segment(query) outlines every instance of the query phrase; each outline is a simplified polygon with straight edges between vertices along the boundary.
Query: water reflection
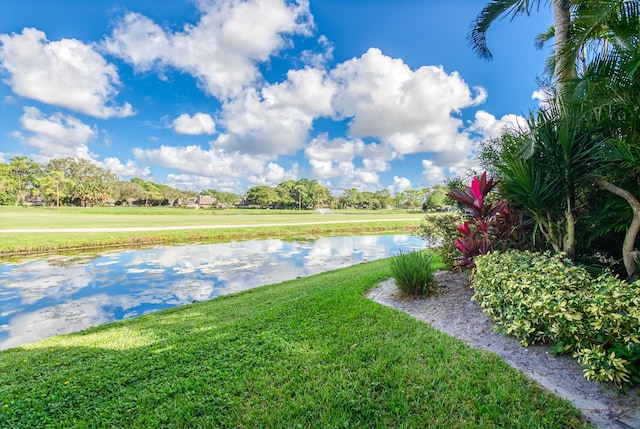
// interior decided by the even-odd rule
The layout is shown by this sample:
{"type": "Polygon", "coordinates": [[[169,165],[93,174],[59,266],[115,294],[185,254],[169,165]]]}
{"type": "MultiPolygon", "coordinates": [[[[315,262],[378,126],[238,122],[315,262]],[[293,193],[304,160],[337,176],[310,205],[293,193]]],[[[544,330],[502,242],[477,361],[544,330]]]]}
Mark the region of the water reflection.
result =
{"type": "Polygon", "coordinates": [[[418,237],[407,235],[387,235],[383,236],[355,236],[322,238],[312,241],[296,241],[290,242],[274,239],[200,245],[191,245],[104,253],[96,255],[70,256],[57,256],[41,260],[0,264],[0,350],[32,342],[57,334],[79,331],[85,328],[191,302],[206,300],[221,295],[352,265],[361,262],[387,257],[407,249],[425,247],[425,242],[418,237]]]}

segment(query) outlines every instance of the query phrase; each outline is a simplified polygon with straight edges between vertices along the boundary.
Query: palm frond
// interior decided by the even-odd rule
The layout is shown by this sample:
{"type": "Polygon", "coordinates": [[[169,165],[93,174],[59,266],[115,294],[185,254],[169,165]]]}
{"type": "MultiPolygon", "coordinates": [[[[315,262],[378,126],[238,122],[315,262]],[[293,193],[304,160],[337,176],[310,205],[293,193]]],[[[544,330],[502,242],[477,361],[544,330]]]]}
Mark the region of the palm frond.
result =
{"type": "Polygon", "coordinates": [[[540,0],[493,0],[488,2],[472,23],[470,32],[467,38],[470,45],[478,57],[489,60],[492,59],[492,55],[488,47],[486,35],[489,28],[496,20],[505,16],[509,17],[513,19],[517,16],[530,14],[534,5],[539,5],[540,0]]]}
{"type": "Polygon", "coordinates": [[[536,49],[540,50],[544,48],[547,43],[548,42],[555,37],[555,29],[553,25],[548,27],[548,28],[544,33],[538,34],[535,38],[534,44],[536,49]]]}

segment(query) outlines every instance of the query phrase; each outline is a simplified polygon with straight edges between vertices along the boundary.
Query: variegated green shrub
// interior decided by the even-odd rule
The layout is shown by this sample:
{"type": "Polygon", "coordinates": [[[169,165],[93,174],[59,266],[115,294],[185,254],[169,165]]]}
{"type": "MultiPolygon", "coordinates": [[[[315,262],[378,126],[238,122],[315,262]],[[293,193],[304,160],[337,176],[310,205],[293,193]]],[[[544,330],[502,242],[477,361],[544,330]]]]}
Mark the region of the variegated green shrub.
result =
{"type": "Polygon", "coordinates": [[[572,353],[584,367],[585,376],[590,379],[617,383],[640,382],[640,282],[630,284],[620,280],[607,272],[594,280],[585,270],[558,256],[515,251],[494,253],[478,257],[473,277],[474,297],[486,313],[494,319],[496,330],[502,333],[515,336],[524,346],[536,342],[549,342],[554,344],[552,350],[557,353],[572,353]]]}

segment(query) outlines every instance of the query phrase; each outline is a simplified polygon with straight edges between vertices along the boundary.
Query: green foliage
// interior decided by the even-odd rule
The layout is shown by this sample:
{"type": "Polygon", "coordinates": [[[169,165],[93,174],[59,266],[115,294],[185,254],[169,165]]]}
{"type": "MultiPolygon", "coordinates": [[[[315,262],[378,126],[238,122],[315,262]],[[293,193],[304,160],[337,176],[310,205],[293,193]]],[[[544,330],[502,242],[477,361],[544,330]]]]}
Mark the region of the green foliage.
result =
{"type": "Polygon", "coordinates": [[[570,263],[559,255],[553,256],[528,252],[509,251],[502,253],[494,253],[477,258],[473,282],[475,293],[473,299],[478,301],[485,313],[494,318],[497,331],[517,337],[523,345],[539,342],[554,342],[552,351],[559,354],[570,352],[583,365],[585,376],[590,379],[618,384],[640,382],[640,282],[629,284],[606,273],[594,279],[585,270],[570,263]]]}
{"type": "Polygon", "coordinates": [[[461,216],[458,214],[438,214],[436,215],[426,215],[420,227],[420,236],[424,239],[439,245],[438,253],[441,255],[441,259],[446,268],[451,269],[454,267],[454,263],[459,253],[458,252],[455,245],[457,234],[457,226],[461,221],[461,216]]]}
{"type": "Polygon", "coordinates": [[[390,268],[399,290],[408,295],[429,296],[433,294],[437,291],[437,283],[435,282],[434,275],[436,271],[444,267],[437,253],[426,251],[411,251],[406,253],[401,251],[399,254],[390,259],[390,268]]]}
{"type": "Polygon", "coordinates": [[[474,265],[473,260],[475,256],[487,253],[494,250],[494,245],[501,241],[510,241],[515,227],[510,211],[503,200],[491,201],[490,194],[497,183],[493,177],[487,179],[486,170],[481,176],[473,178],[470,186],[466,186],[461,190],[457,188],[451,188],[448,196],[463,205],[466,219],[464,223],[456,227],[460,236],[456,238],[456,247],[462,255],[457,265],[462,268],[472,269],[474,265]]]}

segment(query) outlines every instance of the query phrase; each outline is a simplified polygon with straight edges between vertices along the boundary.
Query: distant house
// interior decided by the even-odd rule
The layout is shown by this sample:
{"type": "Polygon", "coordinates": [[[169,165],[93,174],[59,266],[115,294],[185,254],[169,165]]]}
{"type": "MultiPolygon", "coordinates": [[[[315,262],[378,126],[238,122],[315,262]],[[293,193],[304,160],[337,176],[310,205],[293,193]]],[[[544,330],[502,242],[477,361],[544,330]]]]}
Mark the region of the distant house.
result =
{"type": "Polygon", "coordinates": [[[216,205],[216,199],[211,196],[207,195],[195,197],[189,197],[187,200],[187,208],[193,208],[197,209],[202,208],[210,208],[216,205]]]}
{"type": "Polygon", "coordinates": [[[23,203],[26,206],[43,206],[47,205],[47,203],[41,196],[35,195],[28,195],[28,196],[24,198],[23,203]]]}
{"type": "Polygon", "coordinates": [[[201,207],[205,208],[209,208],[215,205],[216,203],[216,199],[211,196],[207,195],[205,195],[198,197],[198,199],[197,204],[201,207]]]}

